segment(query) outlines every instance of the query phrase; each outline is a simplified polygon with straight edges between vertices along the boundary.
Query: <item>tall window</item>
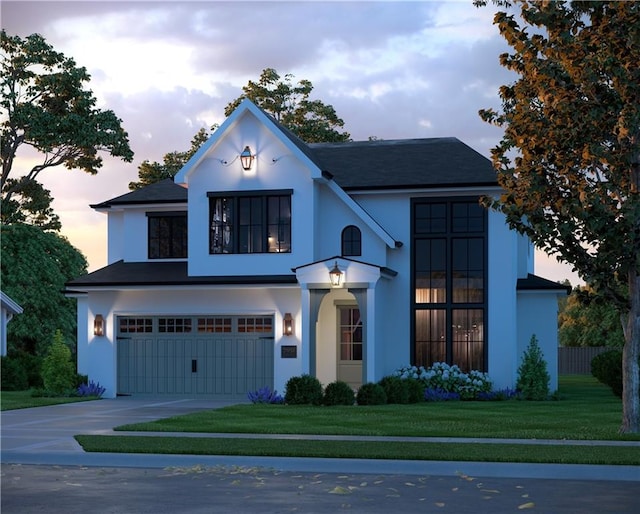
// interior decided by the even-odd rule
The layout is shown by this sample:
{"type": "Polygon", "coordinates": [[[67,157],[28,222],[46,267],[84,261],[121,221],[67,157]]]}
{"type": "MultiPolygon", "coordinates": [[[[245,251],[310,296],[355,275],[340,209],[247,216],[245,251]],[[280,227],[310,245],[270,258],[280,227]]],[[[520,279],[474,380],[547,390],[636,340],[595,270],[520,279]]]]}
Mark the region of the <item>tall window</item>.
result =
{"type": "Polygon", "coordinates": [[[354,307],[339,307],[339,314],[340,351],[340,361],[362,361],[363,340],[362,323],[359,309],[354,307]]]}
{"type": "Polygon", "coordinates": [[[486,370],[485,324],[487,307],[486,276],[487,233],[486,224],[486,211],[479,204],[477,198],[447,200],[414,199],[412,203],[412,244],[413,311],[413,359],[415,364],[427,366],[439,361],[460,366],[464,370],[486,370]]]}
{"type": "Polygon", "coordinates": [[[291,190],[262,193],[252,192],[238,192],[221,195],[210,193],[210,254],[255,253],[291,253],[291,190]]]}
{"type": "Polygon", "coordinates": [[[187,258],[187,214],[184,212],[147,212],[148,222],[148,259],[184,258],[187,258]]]}
{"type": "Polygon", "coordinates": [[[342,256],[361,256],[362,252],[361,245],[361,232],[358,227],[351,225],[344,228],[342,232],[341,242],[342,252],[342,256]]]}

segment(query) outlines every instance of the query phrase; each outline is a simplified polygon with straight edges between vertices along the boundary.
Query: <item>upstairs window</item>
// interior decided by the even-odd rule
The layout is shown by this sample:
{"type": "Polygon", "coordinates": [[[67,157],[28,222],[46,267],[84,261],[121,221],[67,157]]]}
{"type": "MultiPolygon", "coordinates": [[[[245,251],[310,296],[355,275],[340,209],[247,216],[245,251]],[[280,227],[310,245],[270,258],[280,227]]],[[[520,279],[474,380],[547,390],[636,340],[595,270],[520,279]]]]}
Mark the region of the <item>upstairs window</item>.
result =
{"type": "Polygon", "coordinates": [[[210,209],[210,254],[280,253],[291,253],[291,190],[282,191],[218,193],[209,193],[210,209]]]}
{"type": "Polygon", "coordinates": [[[361,241],[361,232],[358,227],[351,225],[344,228],[342,232],[341,242],[342,256],[362,256],[361,241]]]}
{"type": "Polygon", "coordinates": [[[188,245],[187,242],[187,213],[182,211],[174,212],[148,212],[148,259],[186,258],[188,245]]]}

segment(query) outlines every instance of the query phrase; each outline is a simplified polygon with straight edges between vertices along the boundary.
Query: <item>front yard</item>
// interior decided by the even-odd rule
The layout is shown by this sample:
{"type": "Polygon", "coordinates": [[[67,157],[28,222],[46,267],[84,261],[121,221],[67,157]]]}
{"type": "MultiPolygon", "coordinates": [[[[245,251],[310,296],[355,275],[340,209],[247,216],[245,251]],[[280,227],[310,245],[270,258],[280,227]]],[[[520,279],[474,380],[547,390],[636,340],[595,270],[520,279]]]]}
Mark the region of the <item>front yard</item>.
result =
{"type": "Polygon", "coordinates": [[[640,435],[619,435],[618,430],[621,419],[621,401],[593,377],[562,377],[558,401],[532,402],[519,401],[477,402],[442,402],[405,405],[330,407],[243,404],[140,424],[120,426],[117,430],[171,432],[385,436],[523,439],[526,444],[403,442],[349,441],[330,441],[277,438],[273,439],[244,438],[168,437],[148,436],[77,436],[78,441],[87,451],[240,455],[305,456],[402,459],[621,464],[640,465],[640,446],[627,447],[588,445],[575,446],[563,444],[535,445],[535,439],[619,441],[623,440],[640,441],[640,435]]]}

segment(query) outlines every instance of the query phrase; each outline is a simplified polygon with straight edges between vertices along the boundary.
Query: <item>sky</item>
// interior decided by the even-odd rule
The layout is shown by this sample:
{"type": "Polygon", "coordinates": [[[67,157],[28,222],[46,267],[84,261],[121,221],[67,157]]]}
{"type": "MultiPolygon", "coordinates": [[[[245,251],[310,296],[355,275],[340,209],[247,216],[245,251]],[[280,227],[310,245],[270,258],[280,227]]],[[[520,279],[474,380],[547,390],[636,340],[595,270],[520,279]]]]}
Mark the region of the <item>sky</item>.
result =
{"type": "MultiPolygon", "coordinates": [[[[97,98],[99,108],[113,110],[121,120],[135,155],[132,164],[104,155],[104,166],[96,176],[61,167],[44,170],[38,178],[53,195],[53,207],[63,223],[62,233],[88,258],[90,272],[106,265],[106,215],[93,211],[89,206],[128,192],[128,183],[138,179],[137,166],[145,160],[160,161],[166,152],[188,150],[192,136],[201,128],[224,122],[224,107],[242,94],[242,86],[259,77],[263,68],[275,68],[281,76],[292,73],[294,82],[307,78],[314,86],[311,96],[333,106],[353,140],[446,137],[455,136],[486,157],[501,138],[502,130],[485,123],[478,116],[479,109],[500,106],[498,88],[515,77],[499,65],[499,55],[509,50],[492,22],[495,7],[475,8],[471,0],[375,1],[147,1],[0,1],[0,26],[12,35],[42,34],[53,47],[86,68],[92,77],[88,86],[97,98]]],[[[570,268],[537,251],[535,273],[551,280],[580,281],[570,268]]],[[[30,166],[36,156],[20,151],[13,169],[30,166]]]]}

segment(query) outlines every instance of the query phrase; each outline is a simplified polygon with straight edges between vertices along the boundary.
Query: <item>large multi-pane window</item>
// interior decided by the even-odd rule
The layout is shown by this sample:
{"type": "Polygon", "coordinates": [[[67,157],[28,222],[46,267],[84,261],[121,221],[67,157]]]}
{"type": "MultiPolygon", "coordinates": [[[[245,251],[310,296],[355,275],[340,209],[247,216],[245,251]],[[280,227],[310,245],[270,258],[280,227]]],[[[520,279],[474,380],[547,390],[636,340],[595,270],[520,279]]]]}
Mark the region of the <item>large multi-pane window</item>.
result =
{"type": "Polygon", "coordinates": [[[486,370],[485,322],[486,318],[486,252],[487,231],[486,210],[478,204],[478,198],[449,200],[417,199],[412,200],[412,224],[413,330],[413,358],[415,364],[428,366],[436,362],[445,362],[458,365],[464,370],[486,370]]]}
{"type": "Polygon", "coordinates": [[[186,212],[147,212],[148,222],[148,259],[184,258],[187,258],[187,216],[186,212]]]}
{"type": "Polygon", "coordinates": [[[210,254],[258,253],[291,253],[291,190],[262,193],[250,192],[241,192],[218,194],[209,192],[210,204],[210,254]]]}

